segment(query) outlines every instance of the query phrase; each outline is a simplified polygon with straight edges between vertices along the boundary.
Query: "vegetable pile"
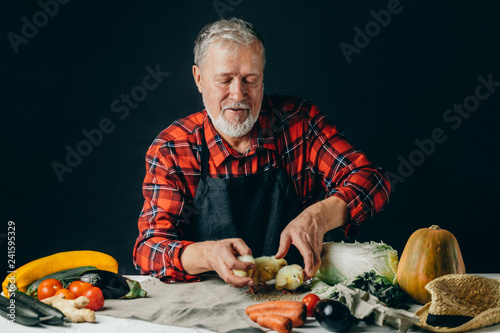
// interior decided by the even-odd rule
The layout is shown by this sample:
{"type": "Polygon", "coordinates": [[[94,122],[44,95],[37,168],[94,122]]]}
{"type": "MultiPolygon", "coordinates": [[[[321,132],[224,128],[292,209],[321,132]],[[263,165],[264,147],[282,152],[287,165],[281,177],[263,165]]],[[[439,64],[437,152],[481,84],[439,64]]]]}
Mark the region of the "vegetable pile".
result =
{"type": "MultiPolygon", "coordinates": [[[[452,273],[465,273],[463,261],[457,241],[451,233],[436,226],[417,230],[409,239],[400,261],[395,250],[390,246],[382,242],[351,243],[339,242],[324,243],[321,258],[321,265],[311,284],[312,292],[303,298],[307,316],[314,316],[321,326],[332,331],[345,331],[362,319],[366,324],[389,325],[404,333],[411,326],[419,323],[418,319],[412,312],[408,312],[412,300],[421,303],[428,302],[430,297],[424,286],[436,277],[452,273]]],[[[257,263],[266,264],[272,275],[266,277],[276,279],[275,287],[279,290],[286,284],[285,289],[294,290],[304,283],[297,274],[283,274],[281,282],[280,273],[292,269],[284,263],[277,263],[274,258],[264,259],[259,258],[253,261],[257,264],[255,271],[246,276],[256,276],[255,272],[263,270],[257,263]]],[[[273,323],[280,322],[279,329],[286,333],[287,320],[274,318],[273,323]]],[[[253,315],[252,320],[257,321],[257,316],[253,315]]],[[[284,315],[273,312],[269,315],[284,315]]],[[[265,326],[278,330],[275,326],[265,326]]]]}
{"type": "Polygon", "coordinates": [[[78,267],[91,266],[98,269],[110,271],[116,273],[118,272],[118,262],[112,257],[103,253],[95,251],[70,251],[66,252],[62,252],[35,260],[18,268],[12,273],[8,275],[2,284],[2,288],[5,295],[9,297],[9,290],[16,290],[25,292],[32,283],[53,273],[64,271],[78,267]]]}
{"type": "Polygon", "coordinates": [[[25,325],[36,325],[40,323],[58,325],[67,322],[95,322],[95,312],[103,309],[106,299],[145,297],[146,293],[140,286],[138,282],[127,279],[117,273],[118,265],[115,259],[103,253],[92,251],[72,251],[59,253],[54,255],[38,259],[18,268],[11,274],[7,276],[2,286],[7,297],[0,296],[0,314],[11,321],[25,325]],[[83,263],[85,266],[75,266],[83,263]],[[58,272],[58,268],[64,268],[58,272]]]}
{"type": "Polygon", "coordinates": [[[398,258],[397,253],[392,247],[382,242],[378,243],[374,242],[358,243],[330,242],[324,244],[321,267],[312,282],[312,292],[323,299],[316,304],[314,314],[320,325],[332,331],[345,331],[362,320],[368,324],[387,325],[392,325],[404,332],[416,322],[413,314],[405,311],[409,306],[410,299],[397,283],[398,258]]]}

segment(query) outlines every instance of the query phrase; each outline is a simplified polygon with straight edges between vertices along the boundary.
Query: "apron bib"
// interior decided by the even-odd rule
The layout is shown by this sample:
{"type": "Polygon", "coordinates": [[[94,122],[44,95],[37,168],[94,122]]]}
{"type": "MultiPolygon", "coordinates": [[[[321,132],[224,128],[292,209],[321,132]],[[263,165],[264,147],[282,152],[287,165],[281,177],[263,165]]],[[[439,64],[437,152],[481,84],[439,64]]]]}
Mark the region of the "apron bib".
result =
{"type": "MultiPolygon", "coordinates": [[[[300,212],[294,189],[285,172],[276,153],[277,168],[250,175],[223,179],[207,177],[209,158],[209,152],[203,131],[202,130],[201,177],[194,199],[194,206],[198,214],[194,214],[186,227],[185,238],[196,242],[229,238],[242,238],[250,248],[254,258],[262,256],[274,256],[278,250],[281,232],[300,212]]],[[[292,244],[285,258],[289,264],[294,263],[303,264],[303,260],[298,250],[292,244]]]]}

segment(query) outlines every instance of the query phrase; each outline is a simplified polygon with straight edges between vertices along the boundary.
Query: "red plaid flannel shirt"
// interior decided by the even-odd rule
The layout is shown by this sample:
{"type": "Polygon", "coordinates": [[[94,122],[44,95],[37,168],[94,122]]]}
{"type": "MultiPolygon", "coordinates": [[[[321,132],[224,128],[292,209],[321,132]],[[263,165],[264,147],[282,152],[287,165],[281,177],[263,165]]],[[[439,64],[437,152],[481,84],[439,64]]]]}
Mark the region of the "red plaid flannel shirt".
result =
{"type": "Polygon", "coordinates": [[[160,133],[149,148],[146,157],[146,174],[143,184],[144,205],[138,221],[139,234],[134,248],[133,259],[137,269],[142,273],[157,276],[163,281],[197,281],[200,277],[187,274],[181,264],[180,257],[185,247],[193,243],[183,235],[183,227],[189,220],[189,216],[194,210],[192,204],[200,177],[200,157],[202,125],[205,129],[205,138],[210,151],[209,178],[227,178],[252,174],[277,167],[273,150],[278,149],[285,170],[295,187],[299,203],[304,208],[318,201],[322,192],[326,197],[335,196],[345,201],[350,213],[350,221],[342,228],[349,237],[359,224],[385,207],[389,200],[390,185],[379,169],[372,165],[363,153],[350,145],[314,104],[300,98],[288,96],[265,95],[258,120],[252,130],[252,142],[248,152],[241,154],[230,147],[217,133],[205,111],[199,112],[177,121],[160,133]]]}

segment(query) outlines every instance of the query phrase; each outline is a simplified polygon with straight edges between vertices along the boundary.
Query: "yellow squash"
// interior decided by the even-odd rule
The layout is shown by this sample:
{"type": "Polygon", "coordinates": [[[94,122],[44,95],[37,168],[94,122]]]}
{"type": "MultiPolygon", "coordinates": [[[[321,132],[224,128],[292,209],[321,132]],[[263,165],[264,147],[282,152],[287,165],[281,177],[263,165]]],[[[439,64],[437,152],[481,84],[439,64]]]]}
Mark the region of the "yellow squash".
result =
{"type": "Polygon", "coordinates": [[[50,274],[69,269],[85,266],[94,266],[101,270],[105,270],[118,273],[118,262],[111,256],[101,252],[85,250],[83,251],[71,251],[58,253],[32,261],[18,268],[7,276],[2,284],[2,288],[4,295],[9,296],[9,284],[15,284],[18,291],[26,292],[27,288],[35,281],[50,274]]]}

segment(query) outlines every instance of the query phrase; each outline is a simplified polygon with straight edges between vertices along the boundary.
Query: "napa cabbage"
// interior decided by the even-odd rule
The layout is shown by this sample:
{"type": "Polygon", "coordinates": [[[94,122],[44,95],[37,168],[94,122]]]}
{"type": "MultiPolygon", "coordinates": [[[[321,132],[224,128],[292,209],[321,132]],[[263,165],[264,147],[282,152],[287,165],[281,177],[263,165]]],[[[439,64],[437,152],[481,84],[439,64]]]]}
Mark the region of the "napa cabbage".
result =
{"type": "Polygon", "coordinates": [[[331,285],[338,283],[349,284],[359,276],[372,271],[377,275],[385,277],[394,284],[396,284],[396,276],[398,261],[397,251],[390,246],[382,242],[378,243],[373,241],[364,243],[356,242],[352,243],[338,242],[330,242],[324,243],[321,258],[321,265],[315,277],[331,285]]]}

